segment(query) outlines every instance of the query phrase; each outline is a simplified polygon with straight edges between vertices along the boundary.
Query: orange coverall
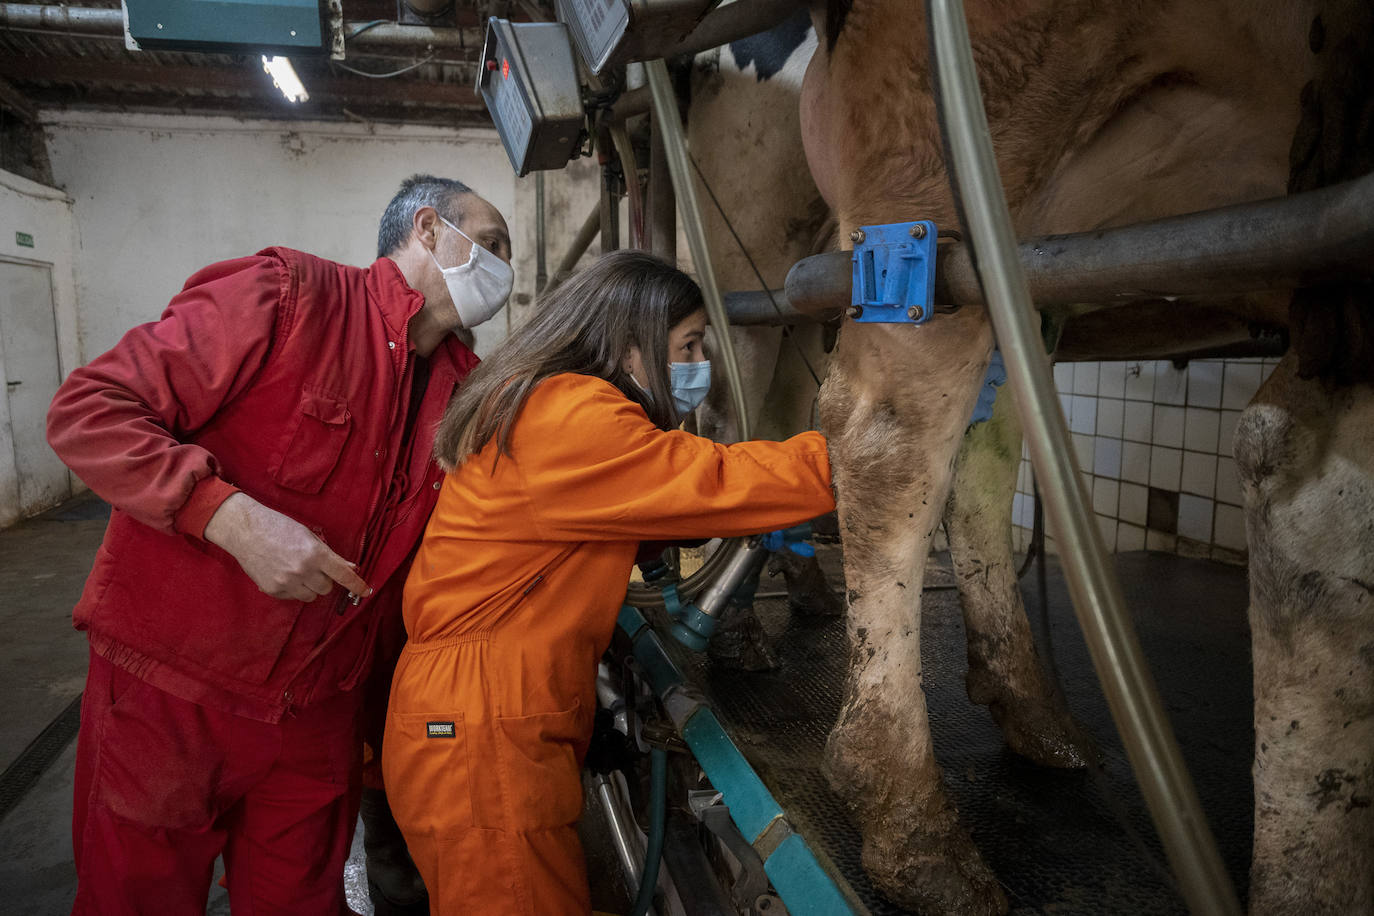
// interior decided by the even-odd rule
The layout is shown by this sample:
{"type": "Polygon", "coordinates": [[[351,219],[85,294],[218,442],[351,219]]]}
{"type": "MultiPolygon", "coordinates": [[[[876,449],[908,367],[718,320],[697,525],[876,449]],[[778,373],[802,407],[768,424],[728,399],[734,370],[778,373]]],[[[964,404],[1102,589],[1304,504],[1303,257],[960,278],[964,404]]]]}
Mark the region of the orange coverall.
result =
{"type": "Polygon", "coordinates": [[[661,431],[613,385],[593,377],[565,373],[546,380],[529,396],[511,431],[510,455],[498,459],[494,440],[447,478],[406,585],[403,610],[409,639],[396,670],[390,699],[382,760],[388,798],[430,895],[433,914],[585,914],[591,910],[585,865],[575,826],[583,807],[579,770],[591,736],[596,666],[610,642],[639,541],[745,535],[792,525],[833,509],[826,442],[818,433],[804,433],[784,442],[747,442],[726,446],[680,431],[661,431]]]}

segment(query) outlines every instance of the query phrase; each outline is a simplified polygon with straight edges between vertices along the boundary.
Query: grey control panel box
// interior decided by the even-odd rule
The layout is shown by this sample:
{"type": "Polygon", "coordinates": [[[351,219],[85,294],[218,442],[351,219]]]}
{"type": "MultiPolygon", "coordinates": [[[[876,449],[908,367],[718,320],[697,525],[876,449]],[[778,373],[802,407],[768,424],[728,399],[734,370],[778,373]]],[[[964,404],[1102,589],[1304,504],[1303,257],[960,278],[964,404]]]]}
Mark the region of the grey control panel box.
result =
{"type": "Polygon", "coordinates": [[[477,87],[493,120],[515,172],[521,177],[535,170],[562,169],[579,151],[586,121],[571,41],[566,26],[560,23],[515,23],[493,17],[488,22],[482,59],[478,72],[477,87]]]}

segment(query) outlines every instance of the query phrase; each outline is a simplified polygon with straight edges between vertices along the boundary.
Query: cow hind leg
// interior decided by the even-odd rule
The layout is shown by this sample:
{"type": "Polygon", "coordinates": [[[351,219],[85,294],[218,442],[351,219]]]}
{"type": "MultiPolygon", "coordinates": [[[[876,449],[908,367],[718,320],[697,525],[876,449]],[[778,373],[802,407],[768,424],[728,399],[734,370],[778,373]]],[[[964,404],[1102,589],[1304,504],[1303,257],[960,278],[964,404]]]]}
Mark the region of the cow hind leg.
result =
{"type": "Polygon", "coordinates": [[[966,309],[921,329],[846,325],[821,396],[822,426],[828,432],[845,559],[850,663],[845,699],[826,749],[826,771],[833,788],[850,803],[863,836],[862,864],[875,885],[893,901],[919,912],[982,914],[1005,912],[1007,900],[958,820],[957,812],[947,797],[933,752],[922,679],[920,651],[920,588],[931,537],[947,494],[953,461],[992,347],[990,331],[981,310],[966,309]],[[927,397],[910,397],[900,377],[914,366],[941,382],[927,397]]]}
{"type": "Polygon", "coordinates": [[[1234,447],[1247,503],[1255,702],[1255,831],[1251,881],[1252,914],[1309,913],[1369,914],[1374,911],[1374,388],[1368,385],[1339,387],[1298,379],[1292,355],[1283,361],[1239,420],[1234,447]]]}
{"type": "Polygon", "coordinates": [[[1012,500],[1021,452],[1021,430],[1012,393],[1005,385],[997,395],[991,420],[971,427],[964,437],[956,465],[945,521],[967,636],[967,693],[973,702],[987,706],[1012,751],[1042,766],[1083,768],[1096,759],[1091,737],[1071,718],[1060,692],[1047,680],[1035,648],[1018,584],[1010,539],[1012,500]]]}

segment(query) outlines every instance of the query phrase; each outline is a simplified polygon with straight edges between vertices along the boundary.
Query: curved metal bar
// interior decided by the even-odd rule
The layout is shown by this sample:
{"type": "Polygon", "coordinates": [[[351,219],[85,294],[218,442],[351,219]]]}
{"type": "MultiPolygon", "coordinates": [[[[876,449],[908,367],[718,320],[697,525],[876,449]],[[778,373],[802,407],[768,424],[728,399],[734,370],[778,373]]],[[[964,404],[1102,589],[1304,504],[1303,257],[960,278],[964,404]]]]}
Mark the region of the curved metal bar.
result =
{"type": "Polygon", "coordinates": [[[982,284],[1017,401],[1048,518],[1061,553],[1076,612],[1115,721],[1186,902],[1194,913],[1240,914],[1240,908],[1205,819],[1126,609],[1121,590],[1085,495],[1062,411],[1037,409],[1056,402],[1057,397],[1011,225],[982,103],[962,0],[926,0],[941,122],[955,194],[962,202],[964,222],[976,249],[982,284]]]}

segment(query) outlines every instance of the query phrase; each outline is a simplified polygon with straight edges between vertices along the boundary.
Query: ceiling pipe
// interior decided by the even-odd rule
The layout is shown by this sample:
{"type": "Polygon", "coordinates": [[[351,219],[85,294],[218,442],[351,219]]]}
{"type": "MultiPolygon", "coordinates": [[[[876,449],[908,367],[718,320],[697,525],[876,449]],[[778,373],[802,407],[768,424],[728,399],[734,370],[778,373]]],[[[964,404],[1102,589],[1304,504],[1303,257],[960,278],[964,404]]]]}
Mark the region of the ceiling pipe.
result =
{"type": "MultiPolygon", "coordinates": [[[[74,37],[122,37],[124,33],[123,11],[119,9],[89,8],[60,5],[0,3],[0,29],[18,29],[49,32],[74,37]]],[[[348,37],[348,45],[359,48],[406,48],[444,50],[480,50],[483,40],[483,30],[474,28],[433,28],[416,25],[404,25],[388,22],[374,25],[367,22],[349,21],[344,24],[344,34],[348,37]]]]}

